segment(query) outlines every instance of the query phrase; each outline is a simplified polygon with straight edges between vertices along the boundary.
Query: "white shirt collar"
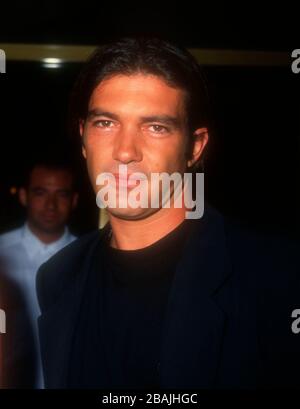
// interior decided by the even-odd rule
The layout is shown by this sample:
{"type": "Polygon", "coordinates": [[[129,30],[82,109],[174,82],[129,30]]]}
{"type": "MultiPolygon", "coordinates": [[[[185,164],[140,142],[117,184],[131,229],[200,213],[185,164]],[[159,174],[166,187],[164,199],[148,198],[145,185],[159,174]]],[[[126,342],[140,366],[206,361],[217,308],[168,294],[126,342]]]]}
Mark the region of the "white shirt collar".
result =
{"type": "Polygon", "coordinates": [[[68,228],[65,226],[64,232],[61,237],[57,240],[51,243],[47,244],[42,242],[31,230],[27,222],[26,221],[21,231],[22,238],[22,242],[30,258],[35,256],[38,252],[47,253],[53,253],[57,251],[61,248],[67,243],[69,242],[70,233],[68,228]]]}

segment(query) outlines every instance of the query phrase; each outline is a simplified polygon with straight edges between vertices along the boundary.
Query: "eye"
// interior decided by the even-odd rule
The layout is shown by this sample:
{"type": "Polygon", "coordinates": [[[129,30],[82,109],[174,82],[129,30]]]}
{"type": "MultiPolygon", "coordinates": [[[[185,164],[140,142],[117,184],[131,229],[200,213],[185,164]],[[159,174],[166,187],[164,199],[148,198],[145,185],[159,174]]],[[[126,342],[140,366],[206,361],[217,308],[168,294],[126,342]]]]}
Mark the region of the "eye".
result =
{"type": "Polygon", "coordinates": [[[151,131],[155,132],[156,133],[163,133],[168,132],[168,128],[165,128],[167,127],[160,125],[154,124],[150,126],[151,131]]]}
{"type": "Polygon", "coordinates": [[[46,191],[45,193],[45,190],[41,189],[34,189],[33,192],[35,196],[41,196],[45,195],[46,191]]]}
{"type": "Polygon", "coordinates": [[[64,191],[66,192],[59,192],[59,197],[64,198],[62,199],[66,199],[70,197],[71,196],[70,192],[64,191]]]}
{"type": "Polygon", "coordinates": [[[111,120],[98,120],[94,122],[94,125],[97,127],[104,128],[108,128],[112,127],[113,123],[111,120]]]}

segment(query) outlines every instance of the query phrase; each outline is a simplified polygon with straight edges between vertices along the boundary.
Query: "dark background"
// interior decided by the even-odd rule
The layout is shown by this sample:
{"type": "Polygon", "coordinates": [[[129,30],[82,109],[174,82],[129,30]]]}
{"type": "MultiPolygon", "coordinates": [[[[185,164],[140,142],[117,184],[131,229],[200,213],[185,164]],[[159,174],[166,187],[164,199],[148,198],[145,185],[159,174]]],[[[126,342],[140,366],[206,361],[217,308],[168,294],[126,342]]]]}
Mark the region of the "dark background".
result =
{"type": "MultiPolygon", "coordinates": [[[[294,236],[300,234],[300,204],[299,197],[300,155],[299,142],[300,74],[293,74],[290,67],[205,66],[213,103],[216,131],[211,139],[205,171],[206,198],[223,212],[259,230],[282,233],[294,236]]],[[[210,48],[244,50],[283,51],[290,53],[296,48],[300,48],[300,36],[293,21],[295,10],[274,5],[265,11],[245,5],[228,7],[228,3],[211,5],[210,10],[205,3],[190,4],[186,2],[163,7],[154,3],[147,3],[136,6],[130,5],[104,4],[100,2],[64,3],[56,1],[28,1],[18,4],[12,3],[1,9],[0,42],[99,45],[119,35],[152,33],[160,35],[191,48],[210,48]]],[[[80,206],[73,217],[71,225],[75,233],[83,233],[97,226],[98,212],[79,151],[71,147],[66,135],[66,117],[69,94],[73,83],[81,67],[79,63],[65,64],[59,69],[47,69],[38,63],[8,61],[5,75],[0,77],[1,108],[0,115],[1,126],[0,197],[1,201],[0,222],[0,231],[4,231],[20,222],[23,214],[15,195],[10,195],[10,187],[20,185],[27,165],[35,157],[46,150],[54,150],[60,155],[70,155],[76,160],[79,175],[81,197],[80,206]]]]}

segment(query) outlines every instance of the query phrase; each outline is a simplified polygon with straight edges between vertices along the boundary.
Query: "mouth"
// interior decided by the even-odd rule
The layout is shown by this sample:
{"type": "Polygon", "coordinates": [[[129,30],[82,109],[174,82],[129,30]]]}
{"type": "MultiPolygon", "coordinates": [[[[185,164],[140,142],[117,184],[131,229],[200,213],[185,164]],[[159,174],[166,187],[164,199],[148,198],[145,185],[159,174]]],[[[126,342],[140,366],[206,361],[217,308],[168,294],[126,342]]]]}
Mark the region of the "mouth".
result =
{"type": "Polygon", "coordinates": [[[141,175],[136,175],[135,173],[129,174],[120,174],[114,173],[113,175],[115,179],[116,183],[116,186],[131,188],[136,186],[141,182],[139,181],[147,180],[147,178],[145,175],[139,174],[141,175]]]}
{"type": "Polygon", "coordinates": [[[44,220],[48,221],[52,221],[56,219],[56,214],[54,213],[49,213],[44,215],[44,220]]]}

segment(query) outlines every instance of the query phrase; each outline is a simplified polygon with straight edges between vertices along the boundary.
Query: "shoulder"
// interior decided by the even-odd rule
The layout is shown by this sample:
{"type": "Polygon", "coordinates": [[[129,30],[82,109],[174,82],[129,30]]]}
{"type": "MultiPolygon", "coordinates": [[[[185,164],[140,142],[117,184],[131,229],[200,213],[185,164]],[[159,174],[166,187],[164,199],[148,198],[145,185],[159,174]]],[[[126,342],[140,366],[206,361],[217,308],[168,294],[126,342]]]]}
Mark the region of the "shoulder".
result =
{"type": "Polygon", "coordinates": [[[73,282],[77,275],[81,273],[84,269],[84,264],[88,263],[93,255],[93,250],[104,233],[103,231],[95,230],[73,241],[69,244],[59,251],[40,267],[37,273],[36,282],[36,286],[39,303],[42,311],[55,301],[66,288],[73,282]]]}
{"type": "Polygon", "coordinates": [[[271,296],[274,298],[280,293],[285,300],[294,297],[290,295],[294,293],[296,288],[299,293],[300,289],[300,245],[299,240],[287,236],[260,231],[233,218],[222,214],[217,210],[208,205],[206,218],[208,229],[206,230],[208,239],[212,242],[212,247],[215,248],[217,242],[221,243],[220,247],[226,256],[227,266],[231,272],[231,282],[239,289],[239,293],[250,293],[254,291],[258,297],[271,296]]]}
{"type": "Polygon", "coordinates": [[[22,238],[22,235],[21,237],[23,227],[19,227],[19,228],[14,229],[4,233],[0,235],[0,249],[3,250],[10,247],[20,243],[22,238]]]}
{"type": "Polygon", "coordinates": [[[68,244],[73,242],[74,241],[79,239],[78,236],[73,235],[69,230],[67,227],[66,243],[68,244]]]}
{"type": "Polygon", "coordinates": [[[299,240],[277,234],[268,234],[258,233],[234,224],[227,224],[227,240],[235,285],[238,289],[240,302],[244,305],[243,311],[249,310],[249,314],[255,314],[259,333],[259,341],[263,348],[269,349],[270,342],[274,344],[274,353],[271,357],[282,355],[282,348],[289,349],[291,353],[296,351],[295,346],[295,337],[291,330],[292,314],[295,309],[300,308],[299,296],[300,290],[300,245],[299,240]],[[251,311],[244,304],[255,306],[255,310],[251,311]]]}
{"type": "Polygon", "coordinates": [[[287,282],[291,279],[300,279],[300,261],[299,254],[300,244],[299,240],[284,235],[259,232],[251,228],[243,226],[235,221],[224,218],[224,227],[228,249],[234,264],[241,266],[242,264],[248,270],[252,272],[261,283],[265,282],[268,287],[274,286],[280,288],[283,282],[287,282]]]}
{"type": "Polygon", "coordinates": [[[211,243],[212,247],[218,249],[222,248],[229,258],[236,273],[239,271],[242,275],[248,269],[254,276],[262,271],[264,272],[260,276],[261,279],[268,278],[270,273],[277,271],[282,272],[282,277],[287,275],[288,271],[297,271],[299,276],[300,261],[299,254],[300,244],[299,240],[282,235],[260,231],[238,220],[223,214],[211,205],[206,203],[204,217],[200,219],[198,224],[199,228],[199,241],[203,240],[204,235],[207,242],[211,243]],[[218,242],[219,247],[215,246],[218,242]]]}

